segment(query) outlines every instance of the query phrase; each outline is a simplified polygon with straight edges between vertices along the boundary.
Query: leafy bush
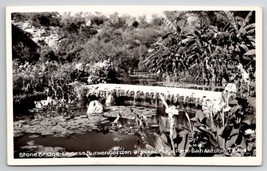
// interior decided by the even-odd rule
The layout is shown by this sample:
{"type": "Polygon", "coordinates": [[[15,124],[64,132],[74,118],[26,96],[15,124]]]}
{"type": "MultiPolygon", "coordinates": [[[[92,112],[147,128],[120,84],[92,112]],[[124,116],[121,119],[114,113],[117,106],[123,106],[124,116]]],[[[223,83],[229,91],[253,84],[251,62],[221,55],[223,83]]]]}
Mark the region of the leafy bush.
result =
{"type": "Polygon", "coordinates": [[[117,83],[119,82],[118,77],[119,76],[117,71],[115,67],[112,65],[110,61],[105,60],[104,62],[100,62],[96,63],[92,66],[90,66],[88,71],[89,75],[87,82],[90,84],[107,83],[117,83]]]}
{"type": "Polygon", "coordinates": [[[255,71],[255,64],[254,60],[255,54],[255,13],[252,11],[246,11],[237,13],[228,11],[200,12],[193,11],[187,12],[172,11],[166,13],[167,17],[166,26],[180,27],[180,30],[173,30],[164,36],[151,47],[142,63],[151,72],[161,74],[163,78],[167,75],[175,78],[179,80],[186,76],[194,76],[193,80],[198,80],[193,83],[209,85],[212,84],[212,86],[221,85],[223,79],[227,82],[234,81],[234,77],[240,74],[240,72],[231,70],[239,63],[246,67],[244,69],[254,75],[255,71]]]}
{"type": "Polygon", "coordinates": [[[39,47],[31,38],[31,35],[28,33],[22,30],[18,27],[12,24],[12,58],[18,60],[19,62],[23,62],[27,61],[30,62],[37,61],[39,58],[40,54],[38,53],[39,47]]]}

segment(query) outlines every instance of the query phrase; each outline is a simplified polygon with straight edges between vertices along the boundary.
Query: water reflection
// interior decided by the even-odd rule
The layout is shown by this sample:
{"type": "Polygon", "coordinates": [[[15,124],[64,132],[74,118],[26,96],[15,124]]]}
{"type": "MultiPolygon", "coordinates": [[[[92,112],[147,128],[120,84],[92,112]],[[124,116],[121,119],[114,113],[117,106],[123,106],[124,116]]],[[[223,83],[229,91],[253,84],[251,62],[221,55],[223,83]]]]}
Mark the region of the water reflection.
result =
{"type": "MultiPolygon", "coordinates": [[[[158,115],[161,115],[162,109],[156,110],[151,108],[145,107],[141,107],[127,106],[133,110],[129,110],[133,112],[135,107],[140,114],[138,115],[133,115],[136,117],[129,118],[125,118],[121,116],[119,118],[110,116],[106,116],[104,120],[96,124],[96,128],[83,134],[76,134],[68,135],[64,137],[56,137],[53,135],[41,135],[25,134],[22,136],[14,138],[14,148],[16,152],[14,157],[18,157],[19,152],[27,152],[37,150],[33,148],[29,149],[22,148],[28,145],[28,142],[34,141],[34,145],[40,145],[46,147],[61,147],[70,152],[87,151],[93,152],[100,151],[108,151],[115,147],[122,147],[127,150],[134,151],[137,147],[144,148],[146,143],[153,144],[153,132],[158,132],[158,115]],[[145,117],[142,112],[150,114],[145,117]],[[145,132],[146,136],[141,133],[139,132],[145,132]]],[[[123,111],[117,111],[107,110],[104,115],[112,112],[123,113],[123,111]]],[[[136,156],[136,154],[126,154],[123,156],[136,156]]],[[[97,155],[100,157],[102,155],[97,155]]]]}

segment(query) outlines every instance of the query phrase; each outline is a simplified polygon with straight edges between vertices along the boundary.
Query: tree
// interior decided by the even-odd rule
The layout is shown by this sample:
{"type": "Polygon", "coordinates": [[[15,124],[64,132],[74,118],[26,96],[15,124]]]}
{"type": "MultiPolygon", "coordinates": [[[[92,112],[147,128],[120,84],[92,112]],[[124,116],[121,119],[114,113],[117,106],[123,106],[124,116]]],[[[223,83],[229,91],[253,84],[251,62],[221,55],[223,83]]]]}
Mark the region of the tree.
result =
{"type": "Polygon", "coordinates": [[[13,24],[12,25],[12,58],[14,59],[18,59],[18,61],[23,62],[27,61],[31,62],[36,61],[39,59],[40,54],[38,53],[39,49],[39,46],[31,39],[31,35],[28,33],[22,30],[18,27],[13,24]]]}
{"type": "Polygon", "coordinates": [[[253,12],[244,12],[241,14],[247,14],[246,19],[235,15],[235,13],[227,11],[226,12],[220,11],[205,12],[203,11],[190,11],[183,12],[173,11],[165,12],[166,18],[165,22],[164,22],[169,29],[169,33],[164,36],[158,41],[153,46],[148,52],[143,62],[149,71],[156,73],[164,73],[171,76],[177,76],[181,79],[187,80],[193,75],[190,73],[202,73],[202,77],[199,77],[200,74],[192,74],[201,79],[204,84],[212,83],[212,87],[223,84],[220,80],[224,79],[228,81],[233,74],[233,71],[227,72],[229,65],[229,60],[231,67],[239,62],[245,65],[251,63],[252,58],[247,57],[255,55],[254,52],[255,24],[253,24],[253,12]],[[201,64],[202,68],[197,66],[201,64]]]}

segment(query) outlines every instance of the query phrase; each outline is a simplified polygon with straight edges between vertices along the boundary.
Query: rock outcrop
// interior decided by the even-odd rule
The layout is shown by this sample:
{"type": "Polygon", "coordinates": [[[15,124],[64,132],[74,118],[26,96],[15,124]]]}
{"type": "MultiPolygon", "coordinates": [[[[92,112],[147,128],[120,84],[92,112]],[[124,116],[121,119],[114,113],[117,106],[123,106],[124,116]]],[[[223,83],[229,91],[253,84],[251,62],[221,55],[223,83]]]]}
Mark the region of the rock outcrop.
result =
{"type": "Polygon", "coordinates": [[[109,95],[108,95],[106,99],[105,104],[107,107],[113,106],[115,103],[115,99],[113,95],[111,94],[109,95]]]}
{"type": "Polygon", "coordinates": [[[103,113],[104,108],[103,106],[99,101],[95,100],[93,102],[92,100],[89,104],[87,111],[87,115],[94,114],[98,114],[103,113]]]}

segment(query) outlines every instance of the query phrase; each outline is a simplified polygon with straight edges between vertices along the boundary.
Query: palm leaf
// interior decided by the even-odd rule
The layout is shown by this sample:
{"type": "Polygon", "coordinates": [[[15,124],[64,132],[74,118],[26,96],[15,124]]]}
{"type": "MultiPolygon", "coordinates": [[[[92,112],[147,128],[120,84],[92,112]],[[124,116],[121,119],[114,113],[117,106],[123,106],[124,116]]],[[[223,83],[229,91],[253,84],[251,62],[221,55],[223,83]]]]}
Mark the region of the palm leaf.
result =
{"type": "Polygon", "coordinates": [[[239,27],[239,29],[240,29],[245,19],[239,16],[235,16],[237,27],[239,27]]]}
{"type": "Polygon", "coordinates": [[[254,35],[255,33],[255,29],[252,29],[248,31],[245,33],[249,35],[252,34],[254,35]]]}
{"type": "Polygon", "coordinates": [[[237,27],[236,21],[232,12],[228,11],[224,11],[224,12],[226,15],[229,21],[227,22],[230,22],[233,26],[235,29],[236,30],[238,30],[238,25],[237,27]]]}
{"type": "Polygon", "coordinates": [[[256,53],[255,49],[252,49],[248,51],[243,55],[248,56],[256,55],[256,53]]]}
{"type": "Polygon", "coordinates": [[[240,44],[240,47],[246,51],[249,51],[248,47],[244,44],[240,44]]]}
{"type": "Polygon", "coordinates": [[[255,49],[256,44],[253,42],[251,42],[252,45],[255,49]]]}
{"type": "Polygon", "coordinates": [[[245,30],[248,31],[251,29],[255,29],[255,25],[256,27],[255,23],[251,23],[253,24],[250,24],[244,27],[245,30]]]}
{"type": "Polygon", "coordinates": [[[223,30],[225,30],[225,31],[231,28],[231,24],[229,22],[224,26],[223,30]]]}
{"type": "Polygon", "coordinates": [[[247,36],[247,37],[251,42],[255,42],[255,38],[252,36],[247,36]]]}
{"type": "Polygon", "coordinates": [[[250,20],[250,18],[252,15],[252,11],[250,11],[243,22],[242,26],[240,27],[243,28],[244,28],[250,20]]]}
{"type": "Polygon", "coordinates": [[[242,21],[240,22],[244,22],[245,19],[239,16],[236,16],[235,18],[237,22],[242,21]]]}

